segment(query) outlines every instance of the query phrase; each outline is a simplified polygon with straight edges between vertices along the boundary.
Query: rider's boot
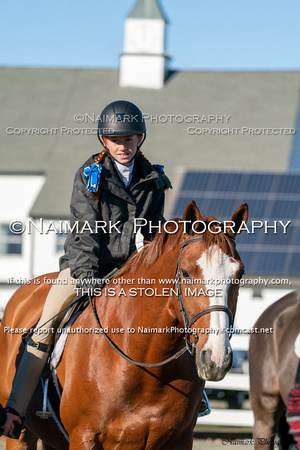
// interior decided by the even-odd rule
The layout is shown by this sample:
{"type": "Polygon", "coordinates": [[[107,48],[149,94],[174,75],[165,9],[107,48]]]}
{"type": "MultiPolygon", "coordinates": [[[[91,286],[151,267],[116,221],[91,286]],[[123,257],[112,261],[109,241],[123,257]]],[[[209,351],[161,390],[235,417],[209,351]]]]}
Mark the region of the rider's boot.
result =
{"type": "Polygon", "coordinates": [[[50,351],[53,346],[42,343],[35,343],[31,338],[25,349],[25,351],[15,377],[10,395],[6,405],[6,412],[17,415],[23,420],[28,406],[39,381],[47,360],[50,351]]]}

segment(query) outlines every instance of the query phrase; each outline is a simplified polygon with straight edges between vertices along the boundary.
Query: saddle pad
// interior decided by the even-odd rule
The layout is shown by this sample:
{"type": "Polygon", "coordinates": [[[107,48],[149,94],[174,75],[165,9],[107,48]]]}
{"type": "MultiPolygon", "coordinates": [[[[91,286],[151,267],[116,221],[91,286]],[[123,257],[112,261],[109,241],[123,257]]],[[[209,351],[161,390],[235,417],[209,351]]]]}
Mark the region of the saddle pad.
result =
{"type": "Polygon", "coordinates": [[[81,310],[75,313],[64,326],[63,328],[60,328],[60,333],[55,345],[51,358],[51,364],[53,369],[56,369],[61,359],[67,338],[70,330],[75,321],[80,315],[83,311],[81,310]]]}

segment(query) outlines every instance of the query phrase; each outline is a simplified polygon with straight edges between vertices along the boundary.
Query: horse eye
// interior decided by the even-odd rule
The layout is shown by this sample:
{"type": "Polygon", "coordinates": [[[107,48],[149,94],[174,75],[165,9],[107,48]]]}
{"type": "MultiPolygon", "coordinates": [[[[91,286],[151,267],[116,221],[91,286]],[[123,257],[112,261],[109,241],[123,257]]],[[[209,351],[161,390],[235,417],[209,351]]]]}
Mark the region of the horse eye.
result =
{"type": "Polygon", "coordinates": [[[188,271],[184,269],[181,269],[182,276],[185,278],[190,278],[190,275],[188,271]]]}

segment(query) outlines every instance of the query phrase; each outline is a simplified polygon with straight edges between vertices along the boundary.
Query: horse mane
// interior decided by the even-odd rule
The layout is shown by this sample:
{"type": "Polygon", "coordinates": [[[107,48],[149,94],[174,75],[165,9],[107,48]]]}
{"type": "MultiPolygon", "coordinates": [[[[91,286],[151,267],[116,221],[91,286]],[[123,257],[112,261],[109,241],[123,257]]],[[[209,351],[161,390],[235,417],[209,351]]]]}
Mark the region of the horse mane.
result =
{"type": "MultiPolygon", "coordinates": [[[[157,232],[152,242],[146,242],[142,250],[140,251],[135,251],[118,273],[118,276],[122,276],[131,272],[135,272],[142,263],[148,268],[152,266],[161,256],[163,252],[167,249],[171,251],[179,247],[183,238],[184,224],[178,222],[182,219],[174,218],[164,227],[161,233],[157,232]],[[173,233],[176,228],[175,222],[178,227],[177,233],[173,233]]],[[[194,233],[193,236],[202,236],[208,258],[212,256],[209,250],[212,245],[216,245],[225,253],[229,252],[230,256],[234,256],[234,245],[228,236],[222,231],[218,232],[217,226],[222,226],[222,223],[218,224],[214,223],[210,226],[211,232],[208,228],[208,224],[218,220],[212,216],[201,216],[201,221],[206,224],[206,230],[203,234],[198,233],[194,233]]]]}

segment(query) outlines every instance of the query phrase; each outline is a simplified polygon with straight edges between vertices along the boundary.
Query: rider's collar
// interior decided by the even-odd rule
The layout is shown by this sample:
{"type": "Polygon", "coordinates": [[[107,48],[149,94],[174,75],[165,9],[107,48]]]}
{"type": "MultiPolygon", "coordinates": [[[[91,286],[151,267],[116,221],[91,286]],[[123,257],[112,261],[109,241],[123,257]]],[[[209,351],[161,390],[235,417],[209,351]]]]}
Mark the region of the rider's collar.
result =
{"type": "Polygon", "coordinates": [[[112,160],[115,166],[117,171],[121,178],[126,188],[130,182],[134,166],[134,158],[130,166],[126,166],[118,162],[116,159],[112,158],[112,160]]]}

